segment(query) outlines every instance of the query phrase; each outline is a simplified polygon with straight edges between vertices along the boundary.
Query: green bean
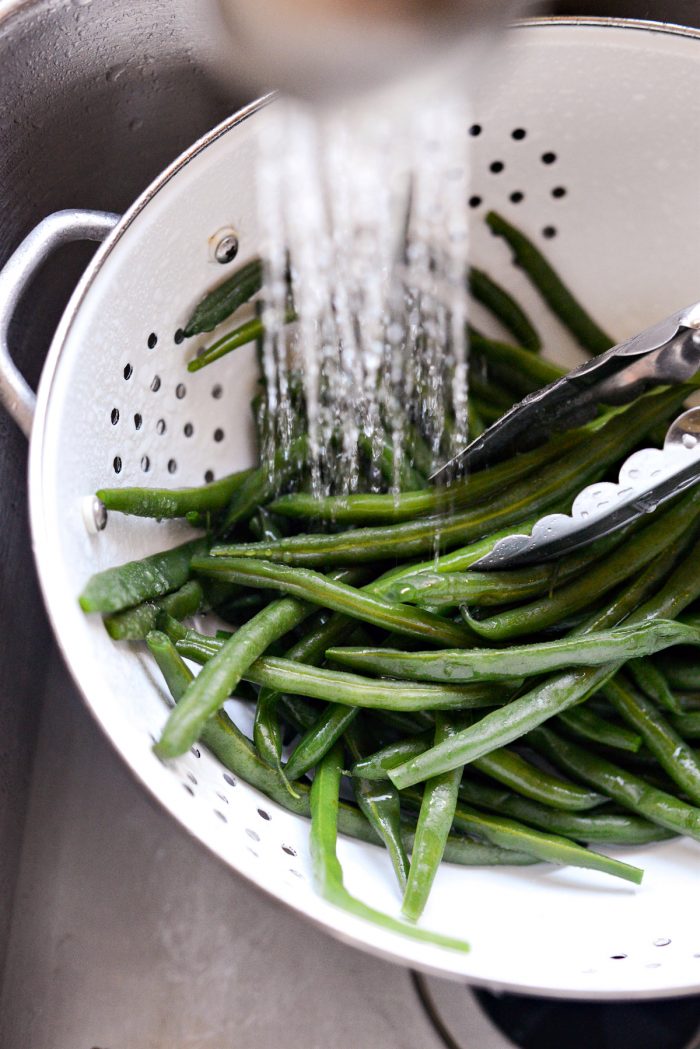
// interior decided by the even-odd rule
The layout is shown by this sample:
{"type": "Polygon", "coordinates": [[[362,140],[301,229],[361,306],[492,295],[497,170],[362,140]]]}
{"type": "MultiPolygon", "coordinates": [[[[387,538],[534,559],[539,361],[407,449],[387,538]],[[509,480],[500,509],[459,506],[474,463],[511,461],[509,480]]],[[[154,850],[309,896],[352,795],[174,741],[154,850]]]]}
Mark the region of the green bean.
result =
{"type": "Polygon", "coordinates": [[[489,310],[493,315],[513,336],[520,345],[532,352],[539,352],[542,344],[539,335],[527,315],[509,293],[482,270],[472,266],[469,272],[469,285],[472,296],[489,310]]]}
{"type": "Polygon", "coordinates": [[[613,748],[634,752],[638,751],[642,743],[641,736],[630,731],[627,727],[600,717],[593,711],[588,708],[588,704],[583,704],[562,712],[556,720],[575,736],[606,745],[613,748]]]}
{"type": "Polygon", "coordinates": [[[289,631],[311,612],[310,606],[290,598],[284,598],[270,604],[237,630],[233,636],[222,643],[220,651],[205,665],[181,701],[171,713],[155,748],[157,754],[162,757],[175,757],[185,752],[197,739],[203,725],[222,705],[252,662],[266,650],[272,642],[289,631]]]}
{"type": "MultiPolygon", "coordinates": [[[[638,884],[642,881],[643,871],[638,868],[587,849],[562,836],[544,833],[508,818],[484,813],[458,802],[454,817],[454,827],[483,838],[503,848],[513,848],[550,863],[573,866],[596,870],[638,884]]],[[[401,795],[412,804],[416,804],[421,795],[413,789],[408,789],[401,795]]]]}
{"type": "Polygon", "coordinates": [[[308,440],[303,435],[292,442],[288,453],[280,451],[275,454],[272,470],[268,464],[262,465],[251,473],[244,483],[234,494],[230,502],[222,527],[223,533],[228,533],[237,523],[246,521],[275,494],[277,487],[298,476],[302,470],[308,451],[308,440]]]}
{"type": "Polygon", "coordinates": [[[477,361],[481,358],[486,362],[490,376],[513,391],[518,397],[522,397],[562,377],[566,370],[520,347],[485,337],[471,328],[469,333],[471,350],[477,361]]]}
{"type": "Polygon", "coordinates": [[[468,630],[457,624],[426,612],[392,602],[306,569],[297,569],[256,559],[233,558],[219,556],[193,559],[193,567],[198,573],[259,588],[279,590],[300,598],[407,636],[425,639],[442,644],[463,645],[469,643],[470,637],[468,630]]]}
{"type": "MultiPolygon", "coordinates": [[[[409,861],[403,837],[399,794],[388,781],[377,784],[359,776],[353,776],[352,785],[357,805],[386,846],[401,892],[405,889],[409,868],[409,861]]],[[[345,736],[346,745],[355,763],[361,759],[363,738],[361,727],[357,721],[348,727],[345,736]]]]}
{"type": "Polygon", "coordinates": [[[554,270],[530,240],[498,214],[492,211],[486,215],[486,220],[493,234],[504,238],[512,251],[515,264],[522,268],[550,308],[584,349],[593,354],[602,353],[613,345],[613,340],[598,326],[565,286],[554,270]]]}
{"type": "MultiPolygon", "coordinates": [[[[286,692],[349,705],[375,709],[413,712],[434,709],[467,709],[496,705],[507,700],[518,681],[507,683],[452,686],[386,681],[381,681],[352,674],[308,666],[277,657],[264,657],[247,666],[241,676],[252,683],[286,692]]],[[[192,630],[186,630],[176,638],[176,645],[181,655],[206,665],[228,642],[200,634],[192,630]]],[[[232,640],[240,634],[240,629],[232,640]]]]}
{"type": "Polygon", "coordinates": [[[293,794],[295,791],[286,773],[281,760],[282,744],[282,733],[278,713],[278,705],[281,698],[280,693],[269,689],[261,689],[257,699],[253,729],[253,740],[256,748],[262,759],[276,771],[288,790],[293,794]]]}
{"type": "Polygon", "coordinates": [[[201,300],[195,308],[183,329],[184,335],[188,338],[196,334],[211,331],[251,298],[261,289],[263,280],[263,264],[259,258],[254,258],[236,271],[231,277],[221,283],[201,300]]]}
{"type": "Polygon", "coordinates": [[[310,848],[315,885],[321,896],[337,906],[373,923],[417,939],[461,951],[469,950],[467,943],[454,938],[427,931],[397,920],[370,907],[350,895],[344,887],[342,869],[337,857],[338,808],[342,761],[342,749],[339,744],[328,753],[319,766],[313,781],[310,794],[311,812],[310,848]]]}
{"type": "MultiPolygon", "coordinates": [[[[580,811],[599,805],[605,800],[601,795],[564,780],[536,767],[516,753],[505,748],[501,748],[475,761],[473,765],[477,770],[526,797],[563,811],[580,811]]],[[[387,778],[391,770],[427,751],[431,745],[429,735],[425,732],[419,736],[390,743],[354,766],[353,772],[373,781],[387,778]]]]}
{"type": "Polygon", "coordinates": [[[558,811],[510,792],[464,779],[460,785],[459,796],[461,800],[512,818],[545,831],[586,843],[635,845],[664,840],[673,837],[673,833],[639,817],[604,812],[590,815],[558,811]]]}
{"type": "Polygon", "coordinates": [[[375,464],[375,452],[372,440],[366,434],[360,434],[358,441],[358,446],[367,460],[376,465],[384,482],[392,487],[396,482],[401,490],[422,489],[425,485],[425,477],[405,457],[400,461],[398,479],[396,475],[396,461],[392,444],[386,440],[382,442],[380,454],[375,464]]]}
{"type": "Polygon", "coordinates": [[[683,653],[674,654],[673,658],[661,657],[656,664],[671,689],[691,692],[700,690],[700,662],[694,654],[690,656],[683,653]]]}
{"type": "Polygon", "coordinates": [[[634,574],[674,539],[684,534],[690,522],[696,519],[700,509],[700,488],[695,488],[685,495],[670,508],[652,519],[651,523],[633,537],[629,543],[614,551],[593,567],[582,577],[555,591],[552,595],[485,619],[477,620],[469,615],[468,623],[476,633],[490,640],[504,640],[523,634],[529,634],[558,623],[562,617],[587,606],[596,597],[600,597],[634,574]]]}
{"type": "Polygon", "coordinates": [[[695,740],[700,739],[700,712],[696,711],[686,713],[682,713],[677,715],[669,715],[669,721],[671,725],[684,740],[695,740]]]}
{"type": "Polygon", "coordinates": [[[586,427],[561,435],[538,448],[515,456],[488,469],[458,480],[446,488],[402,492],[397,495],[365,493],[317,498],[307,493],[293,493],[274,500],[270,507],[271,511],[288,517],[327,520],[342,524],[360,524],[404,521],[446,510],[453,510],[483,502],[524,477],[538,471],[554,460],[559,459],[591,437],[586,427]]]}
{"type": "Polygon", "coordinates": [[[470,441],[481,435],[484,431],[487,425],[480,413],[478,404],[476,402],[472,394],[468,400],[468,435],[470,441]]]}
{"type": "Polygon", "coordinates": [[[642,737],[647,747],[671,779],[676,783],[692,802],[700,805],[700,763],[695,754],[650,700],[632,690],[619,677],[605,684],[603,692],[613,707],[642,737]]]}
{"type": "Polygon", "coordinates": [[[84,612],[114,613],[158,598],[182,587],[190,578],[190,559],[199,553],[206,553],[209,544],[206,539],[192,540],[166,551],[96,573],[90,578],[79,599],[80,606],[84,612]]]}
{"type": "MultiPolygon", "coordinates": [[[[457,799],[457,793],[462,773],[462,769],[455,769],[427,781],[423,790],[414,841],[408,878],[402,905],[402,914],[415,922],[422,914],[443,855],[448,835],[452,825],[457,799]]],[[[434,740],[437,745],[452,733],[454,727],[443,715],[437,714],[434,740]]]]}
{"type": "Polygon", "coordinates": [[[627,669],[631,674],[637,686],[642,692],[661,706],[674,713],[680,713],[681,709],[680,705],[664,676],[650,659],[636,659],[629,662],[627,669]]]}
{"type": "Polygon", "coordinates": [[[163,597],[105,617],[104,623],[108,633],[115,640],[144,640],[149,632],[156,627],[160,613],[164,611],[176,619],[183,619],[195,614],[203,604],[203,589],[197,581],[191,580],[178,590],[163,597]]]}
{"type": "Polygon", "coordinates": [[[434,549],[437,544],[446,549],[479,537],[567,498],[633,447],[658,417],[666,414],[688,394],[684,387],[654,392],[635,402],[633,416],[625,409],[612,416],[596,435],[595,442],[573,450],[567,458],[551,469],[535,490],[528,479],[516,484],[499,498],[491,501],[487,506],[452,514],[425,518],[392,526],[360,528],[343,533],[328,535],[297,535],[269,544],[235,544],[216,547],[218,553],[235,557],[253,556],[290,564],[320,565],[348,563],[414,556],[434,549]]]}
{"type": "MultiPolygon", "coordinates": [[[[195,357],[188,362],[187,367],[188,372],[195,372],[211,364],[237,349],[252,342],[258,342],[264,335],[264,326],[259,315],[244,322],[209,346],[200,350],[195,357]]],[[[294,322],[297,318],[295,311],[287,308],[284,319],[285,325],[294,322]]]]}
{"type": "Polygon", "coordinates": [[[253,537],[262,541],[272,541],[282,538],[283,533],[269,511],[261,505],[247,523],[253,537]]]}
{"type": "MultiPolygon", "coordinates": [[[[294,784],[295,795],[289,794],[273,770],[259,756],[250,742],[240,731],[222,709],[205,724],[200,741],[232,772],[288,810],[306,817],[310,816],[309,787],[303,783],[294,784]]],[[[451,835],[445,854],[446,860],[467,865],[524,864],[532,862],[531,857],[522,853],[509,852],[451,835]]],[[[193,677],[167,636],[159,632],[152,632],[147,639],[148,645],[156,658],[176,701],[180,699],[193,677]]],[[[366,842],[381,843],[376,833],[361,813],[350,805],[340,801],[338,809],[338,829],[343,833],[366,842]]],[[[412,841],[412,834],[406,830],[404,840],[409,847],[412,841]]]]}
{"type": "Polygon", "coordinates": [[[327,650],[327,659],[356,670],[408,680],[461,682],[535,676],[569,666],[596,666],[616,660],[625,661],[638,655],[647,655],[673,645],[684,643],[700,644],[700,630],[672,621],[659,619],[636,625],[623,625],[613,629],[527,645],[514,646],[504,649],[479,649],[406,652],[393,649],[356,647],[337,647],[327,650]]]}
{"type": "Polygon", "coordinates": [[[651,821],[676,833],[687,835],[700,841],[700,809],[686,804],[672,795],[653,787],[643,779],[570,741],[557,736],[549,729],[540,727],[528,737],[558,766],[602,791],[614,800],[651,821]]]}
{"type": "Polygon", "coordinates": [[[345,733],[359,712],[359,707],[350,707],[337,703],[330,703],[296,745],[285,767],[286,777],[291,780],[298,779],[321,761],[325,755],[345,733]]]}
{"type": "Polygon", "coordinates": [[[173,489],[145,488],[133,487],[99,489],[96,494],[107,510],[135,516],[153,518],[178,518],[193,513],[204,514],[225,509],[236,491],[238,491],[252,473],[253,468],[235,472],[210,483],[201,486],[173,489]]]}
{"type": "MultiPolygon", "coordinates": [[[[400,790],[448,769],[468,763],[523,736],[553,716],[577,704],[596,691],[621,668],[621,662],[611,662],[598,667],[573,670],[549,678],[503,708],[488,714],[473,726],[462,731],[424,754],[405,763],[390,773],[391,782],[400,790]]],[[[696,539],[690,551],[681,561],[660,591],[634,612],[628,620],[630,626],[656,618],[670,618],[678,614],[700,594],[700,543],[696,539]]],[[[619,613],[619,599],[589,622],[591,630],[607,627],[609,619],[619,613]]]]}

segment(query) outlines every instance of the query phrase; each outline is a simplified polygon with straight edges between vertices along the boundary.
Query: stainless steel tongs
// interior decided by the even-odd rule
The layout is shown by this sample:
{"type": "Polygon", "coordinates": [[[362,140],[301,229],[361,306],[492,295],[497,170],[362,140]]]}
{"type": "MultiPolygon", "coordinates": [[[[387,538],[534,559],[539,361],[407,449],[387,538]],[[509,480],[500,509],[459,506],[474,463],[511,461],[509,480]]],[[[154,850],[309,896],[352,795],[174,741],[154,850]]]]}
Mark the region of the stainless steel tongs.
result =
{"type": "MultiPolygon", "coordinates": [[[[541,445],[553,432],[572,429],[594,417],[599,405],[625,405],[653,386],[679,384],[691,378],[700,368],[700,302],[687,307],[589,361],[515,405],[456,457],[433,475],[435,480],[458,464],[463,469],[484,469],[514,454],[541,445]]],[[[496,543],[491,552],[471,566],[480,569],[509,569],[559,556],[617,530],[700,480],[700,406],[683,412],[669,428],[662,450],[650,448],[636,452],[623,463],[618,484],[604,482],[585,487],[575,498],[570,515],[556,514],[543,517],[534,525],[531,535],[512,535],[496,543]]]]}

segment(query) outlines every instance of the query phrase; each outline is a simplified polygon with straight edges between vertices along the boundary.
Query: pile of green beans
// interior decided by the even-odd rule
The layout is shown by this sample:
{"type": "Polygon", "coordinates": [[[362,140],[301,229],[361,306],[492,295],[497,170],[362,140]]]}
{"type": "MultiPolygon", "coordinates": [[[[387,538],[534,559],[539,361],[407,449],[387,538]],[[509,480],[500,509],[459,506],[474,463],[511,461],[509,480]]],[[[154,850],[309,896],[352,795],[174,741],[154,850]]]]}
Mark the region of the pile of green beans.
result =
{"type": "MultiPolygon", "coordinates": [[[[646,844],[684,834],[700,839],[700,656],[700,487],[692,489],[625,529],[553,563],[501,572],[480,572],[471,566],[503,536],[528,529],[545,512],[568,509],[580,487],[604,477],[673,418],[690,387],[658,389],[498,465],[439,488],[427,486],[431,455],[418,425],[412,431],[413,460],[403,469],[401,493],[362,492],[316,498],[306,490],[308,445],[302,434],[271,474],[265,466],[239,471],[196,489],[100,489],[107,510],[139,517],[182,518],[207,532],[165,552],[100,572],[88,581],[79,599],[84,612],[101,614],[112,639],[147,643],[174,701],[154,752],[167,762],[200,741],[230,770],[292,812],[311,819],[310,854],[319,891],[337,906],[396,931],[463,951],[464,942],[416,927],[443,860],[466,865],[572,864],[638,883],[643,871],[590,847],[646,844]],[[402,920],[382,914],[348,894],[335,848],[339,831],[386,848],[402,899],[402,920]],[[234,693],[254,707],[253,739],[248,739],[227,715],[223,704],[234,693]],[[218,616],[204,632],[193,615],[218,616]],[[355,803],[341,800],[341,780],[351,788],[355,803]]],[[[510,295],[484,272],[471,270],[469,289],[516,341],[513,346],[471,331],[476,373],[469,404],[474,419],[497,417],[516,399],[562,374],[541,356],[538,331],[510,295]]],[[[600,352],[611,343],[526,236],[493,213],[487,223],[507,244],[545,302],[589,352],[600,352]]],[[[214,329],[262,289],[262,266],[254,259],[200,302],[183,331],[187,337],[214,329]]],[[[225,335],[189,365],[194,372],[263,333],[259,315],[225,335]]],[[[393,479],[392,449],[385,445],[377,474],[393,479]]]]}

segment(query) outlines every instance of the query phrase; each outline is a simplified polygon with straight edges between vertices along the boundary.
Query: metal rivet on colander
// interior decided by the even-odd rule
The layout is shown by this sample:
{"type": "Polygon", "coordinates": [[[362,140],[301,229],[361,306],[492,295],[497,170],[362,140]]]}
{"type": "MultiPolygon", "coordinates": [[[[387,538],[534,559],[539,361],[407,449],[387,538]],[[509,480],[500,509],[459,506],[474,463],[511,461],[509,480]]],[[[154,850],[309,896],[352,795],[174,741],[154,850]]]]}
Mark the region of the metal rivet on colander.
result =
{"type": "Polygon", "coordinates": [[[108,513],[104,503],[96,496],[92,495],[87,497],[83,500],[82,507],[82,514],[85,527],[89,534],[96,534],[106,528],[108,517],[108,513]]]}
{"type": "Polygon", "coordinates": [[[218,263],[223,265],[231,262],[237,255],[239,248],[239,240],[235,231],[231,229],[225,229],[217,232],[212,239],[214,246],[213,251],[214,257],[218,263]]]}

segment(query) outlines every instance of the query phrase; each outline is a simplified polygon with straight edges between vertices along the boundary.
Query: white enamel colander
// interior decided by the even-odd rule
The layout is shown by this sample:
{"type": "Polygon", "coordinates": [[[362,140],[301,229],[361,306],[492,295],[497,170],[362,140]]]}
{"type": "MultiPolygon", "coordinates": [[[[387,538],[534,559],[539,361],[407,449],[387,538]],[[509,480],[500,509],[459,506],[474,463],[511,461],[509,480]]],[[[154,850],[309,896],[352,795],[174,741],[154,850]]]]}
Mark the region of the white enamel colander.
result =
{"type": "MultiPolygon", "coordinates": [[[[423,970],[508,990],[583,998],[651,997],[700,991],[700,845],[685,839],[618,852],[647,870],[642,887],[632,888],[594,872],[547,867],[487,869],[442,866],[423,919],[424,926],[469,940],[473,949],[465,956],[380,929],[321,900],[311,886],[307,824],[233,777],[200,747],[165,766],[150,749],[167,715],[160,673],[140,648],[113,644],[97,617],[84,617],[75,599],[91,573],[183,540],[190,529],[111,515],[104,530],[95,530],[90,493],[107,484],[192,485],[249,464],[253,454],[249,401],[257,369],[248,347],[193,376],[184,367],[198,343],[179,343],[174,335],[202,294],[228,272],[216,259],[216,247],[234,229],[240,244],[238,262],[256,254],[254,158],[265,106],[258,102],[221,125],[174,163],[122,217],[73,211],[51,216],[29,236],[0,276],[2,400],[31,439],[29,472],[32,537],[43,594],[65,659],[93,715],[144,786],[187,830],[234,870],[348,943],[423,970]],[[53,341],[35,401],[9,360],[6,342],[9,318],[21,290],[48,251],[67,239],[105,239],[72,297],[53,341]]],[[[576,360],[571,342],[545,312],[501,242],[485,234],[481,217],[486,206],[501,210],[536,239],[601,324],[622,339],[698,297],[700,281],[700,33],[644,23],[552,20],[520,26],[511,32],[502,73],[476,107],[480,133],[473,138],[473,259],[507,285],[538,322],[547,343],[566,363],[576,360]]],[[[349,891],[394,915],[399,907],[388,857],[378,848],[342,838],[339,849],[349,891]]]]}

